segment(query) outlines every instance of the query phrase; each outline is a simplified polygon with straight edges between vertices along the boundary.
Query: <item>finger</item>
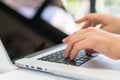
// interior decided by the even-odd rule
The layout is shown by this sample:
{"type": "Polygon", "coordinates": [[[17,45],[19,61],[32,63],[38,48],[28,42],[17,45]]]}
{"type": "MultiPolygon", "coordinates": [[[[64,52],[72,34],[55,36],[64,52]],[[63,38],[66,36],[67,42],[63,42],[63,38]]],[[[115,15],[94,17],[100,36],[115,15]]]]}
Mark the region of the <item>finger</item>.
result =
{"type": "Polygon", "coordinates": [[[71,38],[70,38],[68,43],[70,43],[72,45],[79,41],[80,41],[86,38],[86,36],[88,36],[92,34],[92,33],[89,29],[89,32],[86,28],[84,31],[80,31],[82,32],[71,36],[71,38]]]}
{"type": "Polygon", "coordinates": [[[66,58],[70,56],[71,52],[71,51],[73,47],[71,43],[68,43],[65,51],[64,56],[66,58]]]}
{"type": "MultiPolygon", "coordinates": [[[[96,31],[92,30],[88,30],[90,31],[85,34],[81,35],[81,36],[85,36],[80,40],[78,39],[78,41],[73,44],[71,44],[72,46],[72,54],[70,55],[71,59],[72,60],[76,58],[77,54],[79,51],[79,50],[83,49],[87,49],[91,48],[92,43],[87,39],[88,37],[96,33],[96,31]],[[86,45],[87,45],[87,46],[86,47],[86,45]]],[[[91,29],[93,28],[88,28],[91,29]]],[[[77,39],[76,39],[76,40],[77,40],[77,39]]]]}
{"type": "Polygon", "coordinates": [[[80,41],[84,40],[86,38],[84,37],[90,34],[85,34],[87,35],[82,35],[79,37],[75,36],[74,35],[75,39],[74,38],[68,43],[65,53],[65,57],[69,57],[71,53],[71,51],[73,47],[73,45],[80,41]]]}
{"type": "Polygon", "coordinates": [[[93,14],[90,13],[88,14],[82,18],[78,20],[74,21],[77,23],[80,23],[85,21],[94,20],[96,19],[98,14],[91,13],[93,14]]]}
{"type": "Polygon", "coordinates": [[[77,31],[72,34],[68,36],[62,40],[63,42],[67,43],[71,37],[72,36],[78,33],[78,31],[77,31]]]}
{"type": "Polygon", "coordinates": [[[83,29],[93,26],[91,27],[96,27],[96,25],[100,24],[100,22],[93,20],[89,21],[91,20],[87,21],[86,22],[82,27],[82,29],[83,29]]]}
{"type": "Polygon", "coordinates": [[[81,29],[81,30],[75,32],[71,35],[63,39],[62,41],[66,43],[70,41],[68,40],[75,35],[79,34],[80,35],[85,33],[87,31],[85,29],[81,29]]]}
{"type": "MultiPolygon", "coordinates": [[[[86,35],[82,35],[80,38],[76,38],[67,45],[69,47],[66,48],[65,57],[69,57],[71,55],[71,51],[72,51],[73,54],[75,52],[73,51],[72,50],[74,47],[75,46],[77,45],[76,44],[86,39],[86,36],[89,36],[89,34],[84,34],[86,35]]],[[[76,49],[77,49],[78,48],[76,48],[76,49]]]]}
{"type": "Polygon", "coordinates": [[[69,36],[67,37],[62,40],[62,42],[67,43],[69,39],[69,36]]]}
{"type": "Polygon", "coordinates": [[[86,16],[80,19],[75,21],[75,23],[79,23],[83,22],[87,20],[87,17],[86,16]]]}
{"type": "Polygon", "coordinates": [[[72,52],[70,56],[70,59],[73,60],[75,59],[79,51],[83,49],[84,49],[88,48],[85,46],[86,42],[87,41],[83,40],[75,44],[72,50],[72,52]]]}
{"type": "Polygon", "coordinates": [[[79,22],[87,21],[83,27],[84,28],[86,28],[90,26],[96,26],[99,22],[99,25],[101,21],[101,24],[103,20],[102,17],[104,15],[100,14],[95,14],[91,13],[93,14],[88,14],[84,17],[76,21],[76,23],[81,23],[79,22]],[[97,22],[97,23],[96,24],[96,22],[97,22]]]}
{"type": "Polygon", "coordinates": [[[83,40],[85,37],[83,37],[89,35],[87,29],[82,29],[84,30],[80,30],[79,32],[72,35],[71,36],[68,42],[67,43],[66,51],[65,51],[64,55],[65,57],[69,57],[71,53],[71,51],[73,47],[73,45],[79,41],[83,40]]]}
{"type": "Polygon", "coordinates": [[[95,26],[101,23],[97,21],[94,21],[91,26],[95,26]]]}
{"type": "Polygon", "coordinates": [[[87,28],[91,26],[91,21],[86,21],[84,25],[82,26],[82,30],[83,29],[87,28]]]}
{"type": "Polygon", "coordinates": [[[88,29],[83,29],[78,32],[78,33],[71,35],[71,36],[67,44],[66,50],[64,54],[65,57],[69,57],[71,53],[72,48],[73,50],[73,45],[78,42],[83,40],[90,35],[94,34],[96,32],[91,28],[86,28],[88,29]]]}

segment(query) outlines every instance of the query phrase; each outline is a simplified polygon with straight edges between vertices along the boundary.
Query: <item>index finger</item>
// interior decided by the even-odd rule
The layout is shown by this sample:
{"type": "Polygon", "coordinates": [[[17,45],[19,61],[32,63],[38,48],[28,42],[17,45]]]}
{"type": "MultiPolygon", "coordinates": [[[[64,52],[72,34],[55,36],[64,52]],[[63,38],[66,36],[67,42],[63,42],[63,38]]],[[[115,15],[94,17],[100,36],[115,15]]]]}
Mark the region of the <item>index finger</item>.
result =
{"type": "Polygon", "coordinates": [[[82,18],[75,21],[77,23],[83,22],[88,20],[93,21],[102,21],[103,20],[103,16],[106,16],[102,14],[92,13],[93,14],[88,14],[82,18]]]}
{"type": "Polygon", "coordinates": [[[82,18],[75,21],[75,23],[79,23],[83,22],[87,20],[87,17],[86,16],[82,18]]]}

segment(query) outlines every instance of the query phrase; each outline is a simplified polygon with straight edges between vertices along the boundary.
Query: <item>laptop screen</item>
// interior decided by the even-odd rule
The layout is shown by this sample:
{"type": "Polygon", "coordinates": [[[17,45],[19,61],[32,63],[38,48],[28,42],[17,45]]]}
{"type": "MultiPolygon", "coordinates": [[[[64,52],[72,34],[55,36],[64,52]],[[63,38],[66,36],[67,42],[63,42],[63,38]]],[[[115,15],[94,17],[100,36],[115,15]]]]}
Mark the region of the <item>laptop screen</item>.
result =
{"type": "MultiPolygon", "coordinates": [[[[34,31],[29,28],[25,27],[27,25],[25,25],[9,15],[1,11],[0,12],[0,37],[6,49],[9,54],[10,58],[13,59],[19,58],[28,54],[45,49],[52,46],[56,45],[57,44],[53,41],[52,41],[46,37],[42,35],[38,34],[34,31]]],[[[77,28],[74,23],[71,16],[64,10],[61,2],[60,1],[62,0],[49,0],[51,1],[50,4],[49,3],[38,17],[40,17],[57,29],[69,35],[70,34],[77,30],[77,28]]],[[[46,0],[11,0],[2,0],[2,2],[12,9],[14,10],[25,17],[30,20],[36,16],[36,14],[38,11],[38,10],[46,0]]]]}
{"type": "MultiPolygon", "coordinates": [[[[26,25],[15,18],[12,18],[14,17],[7,14],[7,13],[1,10],[0,11],[0,19],[1,17],[0,22],[0,38],[2,41],[3,45],[4,45],[7,52],[11,59],[12,60],[22,57],[29,54],[34,53],[41,50],[51,47],[57,44],[55,42],[50,40],[50,39],[46,37],[41,34],[39,34],[30,28],[26,25]]],[[[11,1],[28,1],[28,0],[4,0],[7,5],[10,5],[11,1]],[[9,4],[7,3],[8,1],[9,3],[9,4]]],[[[39,2],[33,4],[37,4],[37,6],[34,6],[35,10],[36,8],[37,10],[38,4],[42,4],[42,0],[36,0],[39,2]]],[[[13,6],[15,5],[12,5],[12,6],[9,7],[15,8],[13,9],[18,10],[16,7],[11,7],[13,6]]],[[[31,17],[33,17],[33,15],[29,15],[29,19],[31,17]]],[[[29,1],[33,1],[34,0],[30,0],[29,1]]],[[[26,17],[28,17],[27,15],[26,17]]],[[[40,8],[40,5],[39,6],[40,8]]]]}
{"type": "Polygon", "coordinates": [[[0,17],[3,18],[1,22],[0,20],[0,22],[2,25],[0,27],[0,37],[6,49],[8,54],[9,54],[10,58],[13,59],[19,58],[31,53],[33,53],[37,51],[39,51],[43,49],[45,49],[52,46],[56,45],[56,43],[51,41],[51,40],[47,38],[42,35],[39,34],[39,35],[35,32],[29,28],[25,27],[27,25],[25,25],[21,23],[9,16],[4,13],[3,13],[0,11],[1,14],[0,17]],[[6,19],[7,16],[7,21],[6,19]],[[6,23],[8,24],[5,24],[6,23]]]}

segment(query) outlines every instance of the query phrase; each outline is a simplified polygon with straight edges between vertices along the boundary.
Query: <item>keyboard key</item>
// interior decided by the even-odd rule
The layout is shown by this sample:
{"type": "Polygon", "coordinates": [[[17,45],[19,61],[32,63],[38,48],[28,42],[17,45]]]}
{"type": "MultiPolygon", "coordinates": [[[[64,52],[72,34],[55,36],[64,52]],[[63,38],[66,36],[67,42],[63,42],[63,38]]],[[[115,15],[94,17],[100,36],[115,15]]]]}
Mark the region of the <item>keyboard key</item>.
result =
{"type": "Polygon", "coordinates": [[[75,63],[76,66],[80,66],[81,64],[85,63],[85,61],[77,60],[75,63]]]}

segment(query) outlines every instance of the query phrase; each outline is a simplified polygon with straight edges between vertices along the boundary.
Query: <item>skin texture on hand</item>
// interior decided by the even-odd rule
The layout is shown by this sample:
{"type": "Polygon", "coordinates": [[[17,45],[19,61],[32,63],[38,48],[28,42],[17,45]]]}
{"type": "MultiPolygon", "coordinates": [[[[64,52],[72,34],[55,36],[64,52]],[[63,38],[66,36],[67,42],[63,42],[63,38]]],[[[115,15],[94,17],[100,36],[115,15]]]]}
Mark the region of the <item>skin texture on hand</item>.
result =
{"type": "Polygon", "coordinates": [[[70,56],[72,60],[75,59],[76,56],[79,50],[86,49],[87,52],[90,53],[96,51],[94,52],[98,52],[107,56],[113,59],[120,59],[120,53],[119,55],[120,51],[119,49],[120,45],[119,40],[120,40],[120,36],[116,34],[120,34],[120,18],[115,17],[110,15],[104,14],[98,14],[94,13],[96,14],[88,14],[82,18],[76,21],[76,23],[78,23],[85,22],[85,23],[82,28],[83,29],[76,32],[64,39],[63,38],[63,42],[67,43],[67,48],[65,53],[65,57],[66,57],[70,56]],[[99,23],[101,25],[100,29],[97,29],[90,26],[92,26],[96,27],[99,23]],[[115,33],[115,34],[111,34],[114,33],[115,33]],[[70,53],[71,51],[71,55],[70,53]],[[103,30],[100,30],[101,29],[103,30]],[[109,32],[106,32],[107,31],[109,32]],[[109,33],[110,32],[112,33],[109,33]]]}
{"type": "Polygon", "coordinates": [[[85,28],[93,26],[95,27],[96,25],[101,24],[101,29],[105,30],[106,31],[118,34],[120,34],[120,27],[119,29],[120,25],[120,18],[115,17],[107,14],[100,14],[95,13],[91,14],[88,14],[82,18],[76,21],[76,23],[80,23],[85,21],[85,23],[82,28],[85,28]]]}
{"type": "Polygon", "coordinates": [[[110,33],[100,29],[98,29],[94,27],[91,27],[87,28],[79,30],[71,35],[64,39],[63,38],[63,42],[67,43],[67,47],[65,53],[65,57],[70,57],[71,60],[74,60],[76,57],[78,52],[83,49],[91,49],[104,55],[110,57],[108,58],[116,59],[120,59],[120,49],[119,51],[120,45],[120,36],[116,34],[110,33]]]}

